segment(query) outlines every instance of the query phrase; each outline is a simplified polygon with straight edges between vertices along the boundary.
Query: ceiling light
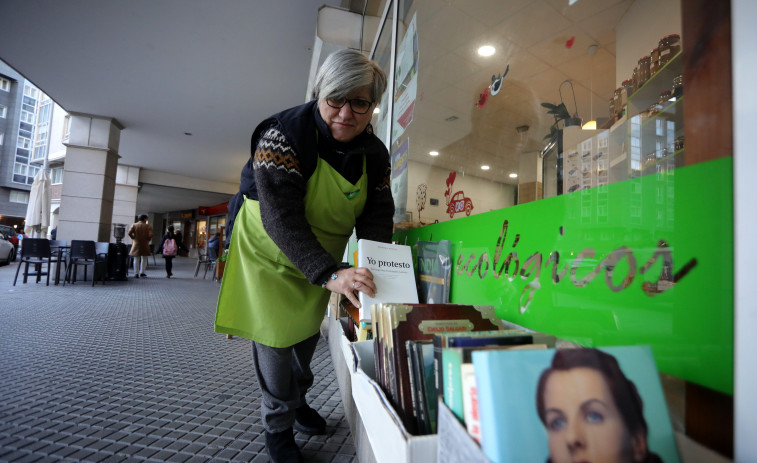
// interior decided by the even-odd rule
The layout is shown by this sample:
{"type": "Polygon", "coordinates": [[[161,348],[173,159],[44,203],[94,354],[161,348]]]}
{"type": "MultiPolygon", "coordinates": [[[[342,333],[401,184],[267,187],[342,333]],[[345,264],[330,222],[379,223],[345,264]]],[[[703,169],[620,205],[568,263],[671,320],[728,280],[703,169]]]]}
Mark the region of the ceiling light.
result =
{"type": "Polygon", "coordinates": [[[481,168],[483,170],[489,170],[490,168],[490,166],[486,165],[482,165],[481,168]]]}
{"type": "Polygon", "coordinates": [[[493,46],[489,45],[483,45],[485,46],[481,46],[478,50],[478,55],[486,57],[491,56],[495,53],[495,49],[493,46]]]}
{"type": "Polygon", "coordinates": [[[378,114],[380,113],[380,109],[378,106],[374,109],[373,114],[378,114]]]}
{"type": "Polygon", "coordinates": [[[518,176],[518,174],[516,173],[510,173],[509,176],[511,178],[517,178],[518,176]]]}
{"type": "Polygon", "coordinates": [[[582,130],[596,130],[597,126],[597,122],[594,120],[590,120],[592,121],[589,121],[582,126],[582,130]]]}
{"type": "Polygon", "coordinates": [[[439,154],[439,152],[437,151],[430,151],[429,154],[431,156],[438,156],[439,154]]]}

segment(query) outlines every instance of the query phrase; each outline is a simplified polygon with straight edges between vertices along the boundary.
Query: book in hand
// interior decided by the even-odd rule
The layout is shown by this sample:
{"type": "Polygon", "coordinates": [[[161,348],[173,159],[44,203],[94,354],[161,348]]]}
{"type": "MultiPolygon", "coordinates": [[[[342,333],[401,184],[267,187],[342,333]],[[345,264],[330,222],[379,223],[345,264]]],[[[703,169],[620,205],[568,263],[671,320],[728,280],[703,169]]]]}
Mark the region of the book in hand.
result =
{"type": "Polygon", "coordinates": [[[557,461],[570,447],[575,452],[567,457],[575,461],[589,461],[591,453],[611,452],[620,456],[623,461],[659,461],[675,463],[680,461],[659,377],[650,348],[646,345],[595,349],[583,348],[534,351],[477,351],[472,354],[481,422],[481,443],[483,452],[493,463],[517,461],[557,461]]]}
{"type": "Polygon", "coordinates": [[[377,290],[374,298],[362,292],[358,292],[358,298],[361,305],[359,313],[360,322],[371,322],[371,305],[377,303],[418,303],[418,297],[411,248],[405,245],[386,243],[363,239],[359,239],[357,253],[357,267],[367,268],[372,272],[377,290]]]}
{"type": "Polygon", "coordinates": [[[495,315],[493,306],[479,306],[452,304],[403,304],[383,303],[374,305],[375,320],[374,327],[374,347],[381,360],[376,362],[377,366],[376,376],[380,379],[380,384],[392,402],[407,431],[414,435],[420,432],[413,414],[412,402],[406,341],[430,341],[436,333],[460,332],[477,330],[481,331],[501,328],[501,322],[495,315]]]}

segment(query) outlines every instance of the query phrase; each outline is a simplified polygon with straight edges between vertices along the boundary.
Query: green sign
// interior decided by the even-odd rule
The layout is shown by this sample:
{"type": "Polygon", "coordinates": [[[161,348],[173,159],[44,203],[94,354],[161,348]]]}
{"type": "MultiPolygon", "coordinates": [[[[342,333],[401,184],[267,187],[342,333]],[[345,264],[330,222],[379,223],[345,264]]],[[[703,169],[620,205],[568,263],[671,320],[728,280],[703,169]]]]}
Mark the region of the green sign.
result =
{"type": "Polygon", "coordinates": [[[727,393],[733,394],[733,231],[732,158],[725,158],[504,209],[396,233],[396,241],[412,245],[419,240],[452,240],[453,268],[450,300],[455,303],[495,305],[499,318],[590,347],[621,345],[651,345],[660,371],[727,393]]]}

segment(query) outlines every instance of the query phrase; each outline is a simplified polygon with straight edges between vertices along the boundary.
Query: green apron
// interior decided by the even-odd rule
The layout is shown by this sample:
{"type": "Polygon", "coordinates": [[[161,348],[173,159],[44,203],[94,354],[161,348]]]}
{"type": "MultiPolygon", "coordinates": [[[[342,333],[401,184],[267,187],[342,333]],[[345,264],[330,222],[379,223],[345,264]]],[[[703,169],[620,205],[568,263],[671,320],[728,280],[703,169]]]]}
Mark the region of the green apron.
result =
{"type": "MultiPolygon", "coordinates": [[[[319,285],[312,285],[274,243],[263,228],[258,201],[245,198],[236,218],[218,301],[214,331],[244,337],[271,347],[288,347],[310,337],[318,332],[328,303],[330,292],[319,285]]],[[[308,181],[304,198],[306,218],[319,243],[340,263],[357,218],[362,213],[366,200],[367,181],[365,159],[363,159],[363,173],[355,186],[347,181],[326,162],[319,158],[315,171],[308,181]]]]}

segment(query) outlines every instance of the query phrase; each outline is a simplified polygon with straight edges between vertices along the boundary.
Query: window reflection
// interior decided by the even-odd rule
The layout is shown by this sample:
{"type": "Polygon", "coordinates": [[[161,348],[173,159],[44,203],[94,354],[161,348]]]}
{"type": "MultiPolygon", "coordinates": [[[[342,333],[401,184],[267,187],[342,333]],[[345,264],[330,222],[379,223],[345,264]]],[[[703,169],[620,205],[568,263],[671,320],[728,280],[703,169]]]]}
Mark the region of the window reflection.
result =
{"type": "MultiPolygon", "coordinates": [[[[380,103],[381,112],[374,116],[373,127],[389,148],[393,163],[393,190],[397,211],[395,220],[401,228],[457,218],[566,194],[590,194],[590,199],[576,213],[590,222],[607,223],[612,221],[607,185],[649,175],[662,175],[684,165],[682,61],[680,57],[681,19],[679,0],[580,0],[572,5],[566,0],[401,0],[398,4],[398,23],[395,52],[394,85],[380,103]],[[582,130],[583,123],[596,120],[596,130],[582,130]]],[[[386,22],[380,32],[374,57],[386,70],[390,65],[391,29],[386,22]]],[[[631,217],[642,217],[640,198],[630,199],[631,217]]]]}

